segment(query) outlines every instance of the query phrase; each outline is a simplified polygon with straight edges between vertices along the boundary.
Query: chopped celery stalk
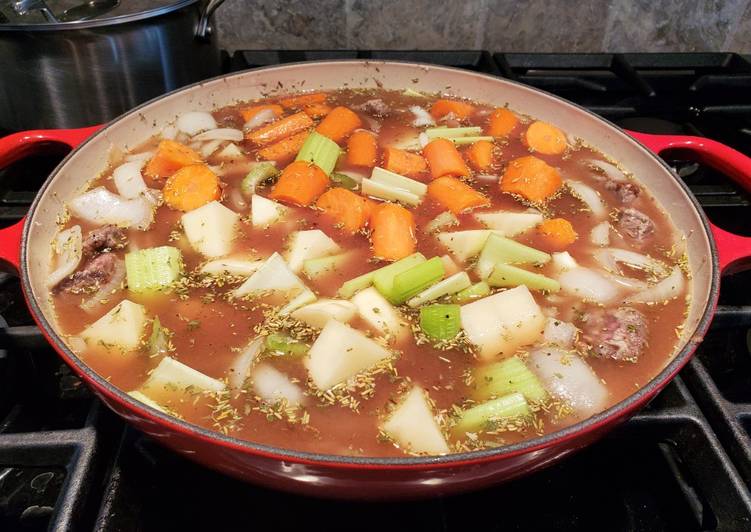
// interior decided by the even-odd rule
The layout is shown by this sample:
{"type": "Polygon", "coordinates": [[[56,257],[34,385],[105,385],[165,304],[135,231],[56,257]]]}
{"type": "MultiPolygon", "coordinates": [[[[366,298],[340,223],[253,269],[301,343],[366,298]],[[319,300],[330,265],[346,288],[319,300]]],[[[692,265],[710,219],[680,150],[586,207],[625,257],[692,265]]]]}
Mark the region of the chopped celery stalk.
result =
{"type": "Polygon", "coordinates": [[[266,351],[282,356],[301,357],[309,352],[310,346],[302,342],[300,342],[289,336],[281,334],[271,334],[266,337],[264,347],[266,351]]]}
{"type": "Polygon", "coordinates": [[[427,185],[421,182],[405,177],[401,175],[384,169],[379,167],[375,167],[372,172],[370,179],[378,183],[388,185],[399,188],[420,196],[424,196],[427,192],[427,185]]]}
{"type": "Polygon", "coordinates": [[[158,316],[152,320],[152,331],[148,343],[148,351],[151,356],[159,356],[169,351],[169,347],[170,331],[166,328],[161,326],[158,316]]]}
{"type": "Polygon", "coordinates": [[[336,186],[350,190],[357,190],[360,185],[356,180],[349,176],[343,173],[333,172],[330,176],[333,186],[336,186]]]}
{"type": "Polygon", "coordinates": [[[431,339],[435,341],[448,340],[453,338],[461,331],[460,306],[451,304],[435,304],[420,308],[420,326],[423,332],[431,339]]]}
{"type": "Polygon", "coordinates": [[[477,264],[477,271],[482,279],[486,279],[492,272],[496,264],[501,263],[524,264],[542,264],[547,262],[551,259],[550,255],[546,253],[501,236],[497,234],[491,234],[485,243],[479,257],[477,264]]]}
{"type": "Polygon", "coordinates": [[[391,294],[384,294],[393,304],[401,304],[441,280],[445,274],[445,270],[443,262],[440,257],[435,257],[427,261],[411,268],[394,276],[391,294]]]}
{"type": "Polygon", "coordinates": [[[273,162],[264,161],[254,165],[243,179],[240,187],[242,193],[248,196],[252,195],[260,184],[278,175],[279,171],[273,162]]]}
{"type": "Polygon", "coordinates": [[[459,137],[474,137],[482,134],[482,127],[435,127],[426,129],[425,132],[429,139],[432,140],[438,138],[443,138],[452,139],[459,137]]]}
{"type": "Polygon", "coordinates": [[[350,259],[352,253],[344,253],[336,255],[306,260],[303,263],[302,270],[306,277],[312,280],[314,280],[326,274],[337,270],[346,262],[350,259]]]}
{"type": "Polygon", "coordinates": [[[449,139],[456,145],[466,145],[473,144],[479,141],[489,141],[491,142],[495,139],[491,136],[473,136],[471,137],[454,137],[449,139]]]}
{"type": "Polygon", "coordinates": [[[531,411],[525,398],[521,393],[513,393],[496,399],[482,403],[466,410],[461,414],[453,430],[458,433],[477,432],[495,429],[500,422],[530,415],[531,411]]]}
{"type": "Polygon", "coordinates": [[[460,223],[457,217],[449,211],[445,211],[426,224],[424,228],[425,232],[430,233],[434,233],[446,227],[458,225],[460,223]]]}
{"type": "Polygon", "coordinates": [[[436,284],[424,290],[407,302],[410,307],[417,307],[425,303],[439,298],[448,295],[454,294],[470,287],[471,281],[467,273],[463,271],[461,271],[444,279],[436,284]]]}
{"type": "Polygon", "coordinates": [[[486,296],[490,294],[490,286],[485,281],[481,281],[461,291],[454,296],[453,302],[463,304],[486,296]]]}
{"type": "Polygon", "coordinates": [[[372,279],[372,283],[379,292],[386,297],[392,292],[394,277],[398,274],[408,270],[413,267],[426,261],[425,257],[420,253],[416,253],[391,264],[374,271],[372,279]]]}
{"type": "Polygon", "coordinates": [[[125,254],[125,261],[127,282],[129,290],[138,293],[152,292],[168,289],[181,275],[183,266],[181,253],[179,249],[171,246],[163,246],[143,249],[125,254]]]}
{"type": "Polygon", "coordinates": [[[426,98],[427,96],[424,94],[409,88],[408,88],[404,90],[402,94],[405,96],[414,97],[426,98]]]}
{"type": "Polygon", "coordinates": [[[487,281],[490,286],[499,287],[513,287],[521,285],[526,285],[529,289],[542,290],[550,292],[557,292],[561,289],[559,282],[541,274],[535,273],[509,264],[497,263],[494,268],[492,274],[488,277],[487,281]]]}
{"type": "Polygon", "coordinates": [[[420,205],[422,197],[407,190],[402,188],[396,187],[392,185],[377,182],[370,179],[364,179],[361,184],[361,189],[363,194],[377,198],[386,200],[397,201],[412,206],[420,205]]]}
{"type": "Polygon", "coordinates": [[[337,292],[338,296],[346,299],[350,298],[359,291],[367,288],[373,284],[373,280],[376,270],[375,270],[357,277],[346,282],[341,286],[337,292]]]}
{"type": "Polygon", "coordinates": [[[476,386],[475,398],[482,401],[516,392],[523,394],[528,401],[540,403],[546,400],[549,395],[539,380],[520,358],[515,355],[500,362],[490,364],[477,369],[474,373],[476,386]]]}
{"type": "Polygon", "coordinates": [[[333,141],[325,136],[313,131],[306,139],[296,158],[296,161],[309,161],[316,165],[328,175],[332,172],[341,153],[341,148],[333,141]]]}

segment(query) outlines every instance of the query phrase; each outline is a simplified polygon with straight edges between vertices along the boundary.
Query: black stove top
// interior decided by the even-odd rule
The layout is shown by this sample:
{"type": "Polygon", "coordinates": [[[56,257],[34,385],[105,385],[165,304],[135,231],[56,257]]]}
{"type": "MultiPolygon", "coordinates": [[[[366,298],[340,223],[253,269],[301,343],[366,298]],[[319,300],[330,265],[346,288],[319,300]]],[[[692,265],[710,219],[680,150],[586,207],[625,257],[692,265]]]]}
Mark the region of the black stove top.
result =
{"type": "MultiPolygon", "coordinates": [[[[207,530],[315,528],[373,530],[397,529],[462,530],[751,530],[751,271],[723,278],[720,306],[715,323],[693,361],[646,409],[604,440],[541,473],[477,493],[419,502],[383,504],[327,501],[283,494],[244,484],[182,459],[124,424],[99,403],[45,343],[24,307],[17,278],[0,273],[0,530],[207,530]]],[[[712,137],[751,155],[751,58],[733,54],[493,54],[486,51],[244,51],[225,57],[228,71],[302,60],[358,58],[409,60],[460,67],[514,79],[559,94],[629,129],[658,133],[684,133],[712,137]]],[[[692,161],[669,160],[697,196],[711,219],[724,229],[751,235],[751,197],[723,176],[692,161]]],[[[19,162],[0,172],[0,222],[6,225],[21,218],[42,181],[63,154],[53,152],[19,162]]]]}

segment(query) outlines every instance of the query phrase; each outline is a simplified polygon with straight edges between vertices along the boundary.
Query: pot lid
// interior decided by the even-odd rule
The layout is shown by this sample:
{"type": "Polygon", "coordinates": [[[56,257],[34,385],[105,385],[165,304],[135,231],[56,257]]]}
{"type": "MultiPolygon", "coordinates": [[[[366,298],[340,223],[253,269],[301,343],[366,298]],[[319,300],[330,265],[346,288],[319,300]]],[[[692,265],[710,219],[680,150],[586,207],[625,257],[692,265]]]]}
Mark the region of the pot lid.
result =
{"type": "Polygon", "coordinates": [[[94,27],[133,21],[165,14],[197,2],[199,0],[1,0],[0,5],[0,29],[24,29],[28,31],[83,28],[94,27]]]}

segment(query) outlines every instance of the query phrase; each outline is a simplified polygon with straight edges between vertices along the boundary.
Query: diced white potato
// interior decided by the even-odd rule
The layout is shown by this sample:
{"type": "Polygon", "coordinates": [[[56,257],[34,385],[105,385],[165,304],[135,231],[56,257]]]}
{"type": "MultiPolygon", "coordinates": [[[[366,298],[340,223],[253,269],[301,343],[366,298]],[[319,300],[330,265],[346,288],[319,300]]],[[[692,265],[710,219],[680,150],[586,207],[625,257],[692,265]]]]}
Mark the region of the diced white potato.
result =
{"type": "Polygon", "coordinates": [[[543,220],[543,215],[537,211],[519,212],[500,211],[498,212],[482,212],[474,214],[474,217],[481,223],[490,229],[499,231],[502,236],[509,237],[513,237],[522,233],[540,224],[543,220]]]}
{"type": "Polygon", "coordinates": [[[611,226],[609,222],[603,221],[593,227],[590,233],[590,241],[594,244],[601,247],[610,245],[610,232],[611,226]]]}
{"type": "Polygon", "coordinates": [[[437,455],[449,453],[449,448],[445,438],[434,416],[424,390],[418,386],[414,386],[405,396],[395,410],[391,413],[389,417],[381,426],[381,430],[394,440],[399,446],[414,453],[437,455]]]}
{"type": "Polygon", "coordinates": [[[132,161],[122,164],[113,170],[113,180],[117,190],[120,195],[125,198],[131,199],[139,197],[143,193],[147,192],[148,188],[142,177],[141,170],[145,161],[132,161]]]}
{"type": "Polygon", "coordinates": [[[543,333],[544,342],[563,348],[569,348],[573,345],[579,330],[571,323],[562,321],[553,317],[548,317],[546,323],[543,333]]]}
{"type": "Polygon", "coordinates": [[[281,400],[285,400],[289,406],[301,403],[304,398],[303,392],[301,388],[290,380],[286,375],[268,364],[262,363],[255,367],[251,374],[252,384],[254,392],[265,401],[270,402],[276,402],[281,400]]]}
{"type": "Polygon", "coordinates": [[[484,359],[491,359],[497,355],[510,356],[520,347],[535,343],[540,337],[544,328],[546,319],[541,310],[526,286],[522,285],[515,288],[494,294],[462,306],[461,311],[462,326],[469,340],[480,348],[479,355],[484,359]]]}
{"type": "Polygon", "coordinates": [[[200,272],[209,275],[230,275],[234,276],[247,277],[259,269],[265,260],[252,260],[241,258],[226,257],[228,258],[219,259],[207,262],[201,267],[200,272]]]}
{"type": "Polygon", "coordinates": [[[238,159],[244,157],[244,154],[236,144],[230,142],[215,156],[219,158],[225,160],[233,160],[238,159]]]}
{"type": "Polygon", "coordinates": [[[147,396],[141,392],[137,390],[129,391],[128,395],[140,402],[145,404],[163,413],[167,413],[167,411],[158,403],[147,396]]]}
{"type": "Polygon", "coordinates": [[[200,111],[182,113],[175,124],[178,130],[192,137],[193,136],[204,131],[216,129],[217,125],[216,121],[211,113],[200,111]]]}
{"type": "Polygon", "coordinates": [[[178,392],[184,392],[188,390],[193,393],[203,391],[218,392],[227,388],[223,382],[208,376],[171,357],[164,357],[154,369],[139,390],[143,394],[156,401],[165,393],[178,392]]]}
{"type": "Polygon", "coordinates": [[[308,371],[313,384],[320,390],[326,390],[374,366],[380,362],[391,357],[391,353],[381,345],[358,331],[336,320],[329,320],[312,346],[304,360],[304,364],[308,371]]]}
{"type": "Polygon", "coordinates": [[[53,243],[53,248],[56,256],[55,269],[47,277],[47,286],[52,288],[75,271],[79,264],[82,258],[82,250],[83,240],[81,227],[78,224],[58,233],[53,243]]]}
{"type": "Polygon", "coordinates": [[[316,301],[317,297],[313,291],[306,287],[301,293],[296,296],[283,307],[279,311],[279,315],[284,316],[288,315],[299,308],[312,303],[316,301]]]}
{"type": "Polygon", "coordinates": [[[409,333],[408,327],[396,308],[389,303],[374,287],[369,287],[359,292],[351,298],[352,303],[356,306],[358,314],[369,326],[382,335],[386,337],[391,337],[398,341],[403,340],[409,333]]]}
{"type": "Polygon", "coordinates": [[[479,254],[488,238],[494,231],[488,230],[466,230],[468,231],[445,232],[439,233],[437,237],[440,243],[445,246],[456,259],[463,261],[479,254]]]}
{"type": "Polygon", "coordinates": [[[353,319],[357,313],[357,306],[350,301],[338,299],[321,299],[316,302],[306,305],[292,312],[291,316],[295,319],[317,328],[323,328],[329,320],[333,319],[343,323],[347,323],[353,319]]]}
{"type": "Polygon", "coordinates": [[[123,351],[134,351],[139,347],[147,320],[145,308],[141,305],[127,300],[122,301],[108,312],[81,332],[80,336],[90,347],[99,345],[107,348],[113,346],[123,351]]]}
{"type": "Polygon", "coordinates": [[[228,369],[227,374],[227,380],[230,387],[234,389],[238,389],[242,387],[247,377],[254,362],[261,350],[264,344],[264,338],[260,337],[251,341],[240,353],[234,360],[228,369]]]}
{"type": "Polygon", "coordinates": [[[208,257],[220,257],[228,254],[231,250],[240,216],[217,201],[213,201],[182,215],[181,220],[186,235],[192,247],[197,251],[208,257]]]}
{"type": "Polygon", "coordinates": [[[459,225],[459,221],[455,215],[449,211],[445,211],[438,215],[424,226],[424,231],[427,233],[435,233],[444,228],[459,225]]]}
{"type": "Polygon", "coordinates": [[[341,252],[339,245],[322,231],[318,229],[295,232],[290,238],[289,245],[289,251],[286,258],[290,269],[297,274],[302,269],[304,261],[323,257],[336,254],[341,252]]]}
{"type": "Polygon", "coordinates": [[[566,294],[574,296],[584,300],[605,304],[612,302],[619,296],[621,292],[618,285],[597,271],[588,268],[580,267],[576,267],[564,271],[560,274],[558,279],[562,289],[566,294]]]}
{"type": "Polygon", "coordinates": [[[234,292],[235,297],[241,297],[253,293],[281,291],[290,293],[290,297],[294,297],[307,288],[305,284],[295,273],[291,271],[287,264],[281,256],[275,252],[264,263],[258,270],[254,273],[239,287],[234,292]]]}
{"type": "Polygon", "coordinates": [[[254,228],[263,228],[271,226],[289,213],[289,209],[281,204],[254,193],[251,197],[251,222],[254,228]]]}
{"type": "Polygon", "coordinates": [[[565,252],[560,252],[552,253],[552,264],[556,271],[561,272],[572,269],[578,267],[578,264],[575,259],[571,256],[569,252],[563,251],[565,252]]]}
{"type": "Polygon", "coordinates": [[[550,347],[532,350],[529,355],[528,367],[538,376],[549,393],[555,397],[567,403],[580,417],[586,417],[601,411],[607,407],[608,391],[606,387],[587,363],[576,353],[550,347]]]}

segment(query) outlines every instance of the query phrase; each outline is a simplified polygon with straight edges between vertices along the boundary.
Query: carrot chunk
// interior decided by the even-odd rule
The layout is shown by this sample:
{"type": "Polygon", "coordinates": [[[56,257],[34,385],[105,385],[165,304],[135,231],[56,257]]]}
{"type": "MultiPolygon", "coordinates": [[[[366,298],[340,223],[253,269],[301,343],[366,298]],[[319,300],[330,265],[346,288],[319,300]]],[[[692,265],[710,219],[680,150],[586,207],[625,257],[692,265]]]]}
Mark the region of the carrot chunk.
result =
{"type": "Polygon", "coordinates": [[[568,220],[561,218],[547,219],[538,225],[537,230],[551,249],[560,251],[566,248],[575,242],[578,236],[572,225],[568,220]]]}
{"type": "Polygon", "coordinates": [[[245,137],[256,144],[263,145],[270,144],[289,136],[299,133],[312,127],[314,122],[305,112],[300,112],[283,118],[265,126],[250,132],[245,137]]]}
{"type": "Polygon", "coordinates": [[[148,163],[145,169],[145,173],[150,176],[163,178],[168,177],[184,166],[202,163],[200,155],[189,147],[172,140],[162,140],[159,144],[155,154],[148,163]]]}
{"type": "Polygon", "coordinates": [[[471,166],[478,171],[486,171],[490,170],[493,164],[493,156],[494,146],[492,142],[485,140],[480,140],[471,145],[466,151],[465,154],[471,166]]]}
{"type": "Polygon", "coordinates": [[[439,99],[431,105],[430,113],[435,119],[439,119],[448,114],[451,113],[458,119],[462,119],[468,117],[474,112],[475,108],[474,106],[465,102],[445,99],[439,99]]]}
{"type": "Polygon", "coordinates": [[[488,124],[486,128],[486,134],[497,137],[504,137],[510,134],[514,129],[518,125],[519,121],[515,114],[506,108],[497,108],[490,115],[488,124]]]}
{"type": "Polygon", "coordinates": [[[304,112],[314,119],[322,118],[331,112],[332,108],[328,105],[324,103],[317,103],[305,107],[304,112]]]}
{"type": "Polygon", "coordinates": [[[353,234],[364,227],[368,220],[370,213],[370,207],[367,202],[367,199],[349,190],[339,187],[328,190],[320,196],[316,202],[316,206],[324,211],[324,213],[331,218],[345,230],[353,234]]]}
{"type": "Polygon", "coordinates": [[[384,150],[383,160],[385,169],[405,176],[414,176],[427,171],[427,164],[425,160],[421,155],[396,148],[390,147],[384,150]]]}
{"type": "Polygon", "coordinates": [[[346,107],[339,106],[333,109],[320,123],[315,130],[319,133],[338,143],[343,140],[355,130],[361,127],[362,123],[358,115],[346,107]]]}
{"type": "Polygon", "coordinates": [[[563,153],[567,147],[566,135],[558,128],[550,124],[540,121],[536,121],[530,125],[524,135],[524,139],[528,147],[537,152],[548,155],[554,155],[563,153]]]}
{"type": "Polygon", "coordinates": [[[168,178],[163,189],[165,203],[171,208],[182,211],[190,211],[219,198],[222,194],[219,179],[205,164],[196,164],[183,167],[168,178]]]}
{"type": "Polygon", "coordinates": [[[268,110],[272,111],[273,115],[277,118],[283,114],[284,112],[283,108],[279,105],[273,104],[263,104],[261,105],[256,105],[247,107],[240,109],[240,113],[246,123],[247,122],[260,112],[268,110]]]}
{"type": "Polygon", "coordinates": [[[470,174],[470,171],[463,159],[451,140],[443,138],[437,138],[426,145],[423,152],[431,171],[433,178],[437,178],[445,175],[460,176],[466,176],[470,174]]]}
{"type": "Polygon", "coordinates": [[[427,195],[455,214],[459,214],[476,207],[486,206],[490,204],[490,200],[484,195],[455,177],[445,176],[433,180],[428,186],[427,195]]]}
{"type": "Polygon", "coordinates": [[[303,132],[293,135],[263,148],[258,151],[259,156],[265,160],[271,160],[283,163],[290,161],[299,152],[308,136],[308,130],[303,132]]]}
{"type": "Polygon", "coordinates": [[[372,232],[371,237],[373,253],[377,257],[387,260],[393,261],[401,259],[414,253],[416,248],[415,223],[411,212],[402,206],[392,203],[383,203],[374,209],[371,219],[372,232]]]}
{"type": "Polygon", "coordinates": [[[311,93],[309,94],[304,94],[282,99],[279,103],[285,108],[290,109],[297,109],[317,104],[321,104],[325,102],[327,98],[327,93],[311,93]]]}
{"type": "Polygon", "coordinates": [[[282,172],[269,197],[273,199],[301,206],[308,206],[325,191],[329,183],[329,178],[320,168],[305,161],[295,161],[287,166],[282,172]]]}
{"type": "Polygon", "coordinates": [[[531,156],[525,156],[511,161],[500,179],[500,188],[502,192],[516,194],[531,202],[541,203],[546,201],[556,194],[562,185],[562,180],[558,171],[537,157],[531,156]]]}
{"type": "Polygon", "coordinates": [[[353,132],[348,141],[347,162],[352,165],[373,168],[376,164],[377,152],[378,148],[375,136],[371,133],[364,130],[353,132]]]}

